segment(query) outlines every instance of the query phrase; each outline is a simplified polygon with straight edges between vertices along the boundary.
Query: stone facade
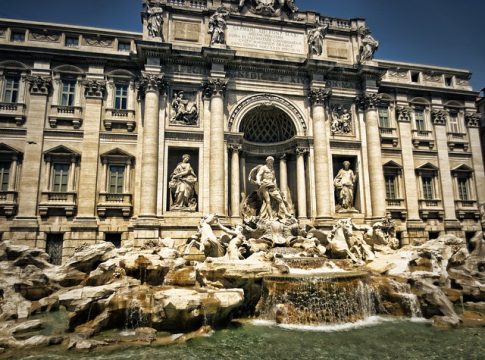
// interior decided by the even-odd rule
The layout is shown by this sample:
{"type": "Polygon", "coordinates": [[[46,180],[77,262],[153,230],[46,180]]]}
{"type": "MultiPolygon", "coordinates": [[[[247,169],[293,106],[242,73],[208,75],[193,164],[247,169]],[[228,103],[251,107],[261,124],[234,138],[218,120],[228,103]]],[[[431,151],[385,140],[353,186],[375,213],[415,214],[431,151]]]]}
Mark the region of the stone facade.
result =
{"type": "Polygon", "coordinates": [[[371,223],[389,213],[397,222],[397,231],[402,244],[424,241],[444,232],[470,236],[481,229],[479,204],[485,203],[485,176],[476,103],[477,94],[469,83],[471,73],[463,70],[377,60],[372,57],[379,46],[362,19],[337,19],[297,10],[293,2],[266,1],[264,6],[255,6],[259,2],[207,0],[193,1],[146,1],[142,11],[143,33],[136,33],[11,20],[0,20],[0,149],[2,176],[0,196],[0,231],[2,238],[37,247],[45,247],[56,256],[68,257],[81,244],[100,241],[122,242],[167,237],[184,241],[195,231],[203,214],[216,213],[228,224],[240,223],[242,201],[257,189],[248,180],[250,169],[273,155],[279,186],[301,223],[310,222],[326,229],[338,219],[352,217],[355,223],[371,223]],[[334,180],[345,161],[355,175],[351,211],[339,211],[334,180]],[[182,156],[188,155],[193,180],[177,179],[177,188],[169,184],[182,156]],[[175,191],[190,194],[190,206],[172,206],[175,191]]]}

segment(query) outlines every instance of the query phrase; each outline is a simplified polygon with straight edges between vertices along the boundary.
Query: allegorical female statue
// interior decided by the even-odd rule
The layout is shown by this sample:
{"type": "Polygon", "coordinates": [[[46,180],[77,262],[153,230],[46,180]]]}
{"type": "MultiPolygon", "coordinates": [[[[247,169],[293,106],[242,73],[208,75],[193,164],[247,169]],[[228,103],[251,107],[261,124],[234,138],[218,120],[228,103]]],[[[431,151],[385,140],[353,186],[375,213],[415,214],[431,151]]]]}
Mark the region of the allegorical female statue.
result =
{"type": "Polygon", "coordinates": [[[197,177],[189,162],[190,156],[186,154],[182,156],[182,161],[176,167],[170,177],[169,187],[171,195],[171,201],[170,210],[187,211],[196,211],[197,207],[197,195],[195,189],[197,181],[197,177]]]}
{"type": "Polygon", "coordinates": [[[147,29],[149,37],[159,37],[163,39],[163,10],[160,6],[160,2],[153,2],[150,0],[145,0],[145,10],[144,15],[147,20],[147,29]]]}
{"type": "Polygon", "coordinates": [[[344,161],[342,170],[341,168],[334,180],[335,190],[337,194],[338,202],[337,211],[345,212],[346,211],[355,211],[354,204],[354,186],[357,180],[357,177],[354,173],[352,169],[350,169],[350,161],[344,161]]]}

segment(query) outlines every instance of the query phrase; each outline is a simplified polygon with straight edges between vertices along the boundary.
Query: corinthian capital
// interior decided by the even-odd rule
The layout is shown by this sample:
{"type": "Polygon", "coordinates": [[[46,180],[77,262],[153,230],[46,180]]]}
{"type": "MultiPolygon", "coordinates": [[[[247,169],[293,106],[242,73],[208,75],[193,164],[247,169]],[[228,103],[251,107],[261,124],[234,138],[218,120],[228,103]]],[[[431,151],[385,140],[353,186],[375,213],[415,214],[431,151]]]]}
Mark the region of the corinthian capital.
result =
{"type": "Polygon", "coordinates": [[[331,89],[317,88],[319,89],[312,89],[309,91],[308,98],[311,104],[314,105],[324,105],[330,98],[332,93],[331,89]]]}
{"type": "Polygon", "coordinates": [[[25,78],[27,83],[29,84],[29,90],[31,94],[42,95],[49,95],[50,91],[52,87],[52,78],[49,76],[30,75],[25,78]]]}
{"type": "Polygon", "coordinates": [[[209,78],[207,82],[203,84],[204,94],[206,97],[219,96],[223,96],[226,90],[228,82],[226,79],[213,78],[209,78]]]}
{"type": "Polygon", "coordinates": [[[150,74],[146,73],[141,76],[138,81],[137,85],[138,93],[140,98],[144,98],[147,92],[153,92],[162,93],[165,86],[163,79],[164,79],[164,76],[160,74],[150,74]]]}
{"type": "Polygon", "coordinates": [[[376,109],[379,104],[381,103],[382,99],[382,94],[372,93],[364,93],[356,98],[356,103],[358,107],[362,110],[376,109]]]}
{"type": "Polygon", "coordinates": [[[398,106],[396,109],[396,113],[398,121],[403,122],[410,122],[411,118],[412,110],[412,108],[408,106],[398,106]]]}
{"type": "Polygon", "coordinates": [[[470,128],[479,128],[480,124],[481,117],[480,114],[476,113],[466,113],[465,118],[465,122],[467,127],[470,128]]]}
{"type": "Polygon", "coordinates": [[[85,96],[91,98],[100,98],[100,99],[104,98],[104,97],[106,93],[106,81],[102,80],[95,80],[92,79],[88,80],[84,80],[83,84],[85,88],[85,96]]]}
{"type": "Polygon", "coordinates": [[[432,118],[433,124],[438,125],[446,125],[446,123],[447,115],[448,115],[447,111],[438,109],[433,109],[431,114],[432,116],[432,118]]]}

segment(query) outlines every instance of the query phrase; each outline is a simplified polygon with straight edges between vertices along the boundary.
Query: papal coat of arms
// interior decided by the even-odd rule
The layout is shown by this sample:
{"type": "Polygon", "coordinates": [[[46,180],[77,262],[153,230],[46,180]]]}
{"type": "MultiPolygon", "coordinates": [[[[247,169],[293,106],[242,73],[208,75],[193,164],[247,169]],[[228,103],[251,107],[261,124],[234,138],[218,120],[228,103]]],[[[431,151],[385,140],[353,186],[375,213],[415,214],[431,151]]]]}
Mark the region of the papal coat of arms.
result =
{"type": "Polygon", "coordinates": [[[239,6],[240,10],[246,5],[250,11],[256,14],[266,16],[280,16],[282,11],[285,11],[290,18],[293,18],[296,13],[297,13],[298,9],[295,4],[295,0],[240,0],[239,6]]]}

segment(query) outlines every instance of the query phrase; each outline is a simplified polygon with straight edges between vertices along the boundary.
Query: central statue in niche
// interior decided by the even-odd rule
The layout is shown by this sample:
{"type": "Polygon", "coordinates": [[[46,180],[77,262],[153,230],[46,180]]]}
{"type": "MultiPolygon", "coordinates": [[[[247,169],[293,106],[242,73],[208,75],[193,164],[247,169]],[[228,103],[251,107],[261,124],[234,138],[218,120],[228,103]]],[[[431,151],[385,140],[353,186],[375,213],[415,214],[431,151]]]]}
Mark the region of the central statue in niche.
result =
{"type": "Polygon", "coordinates": [[[197,181],[197,177],[190,163],[190,155],[184,154],[182,157],[182,161],[175,168],[170,177],[169,187],[171,195],[171,201],[170,210],[175,211],[196,211],[197,207],[197,195],[195,188],[197,181]]]}
{"type": "Polygon", "coordinates": [[[350,170],[350,165],[351,165],[349,161],[343,161],[343,168],[339,170],[337,175],[334,180],[335,191],[336,191],[338,201],[337,210],[339,212],[357,212],[354,206],[354,188],[357,181],[357,174],[356,176],[351,168],[350,170]]]}

